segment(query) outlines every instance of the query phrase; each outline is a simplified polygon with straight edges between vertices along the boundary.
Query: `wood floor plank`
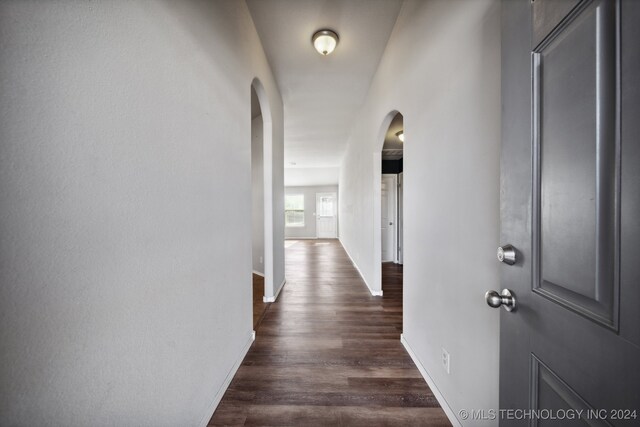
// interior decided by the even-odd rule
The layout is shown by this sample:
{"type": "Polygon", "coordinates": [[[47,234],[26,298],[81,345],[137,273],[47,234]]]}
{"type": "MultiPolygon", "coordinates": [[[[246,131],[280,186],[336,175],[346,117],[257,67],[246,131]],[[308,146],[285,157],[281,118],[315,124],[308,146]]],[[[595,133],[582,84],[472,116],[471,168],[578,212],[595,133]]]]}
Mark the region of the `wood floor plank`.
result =
{"type": "Polygon", "coordinates": [[[264,290],[264,277],[261,276],[254,273],[252,276],[253,286],[253,328],[257,331],[259,326],[265,315],[269,304],[263,302],[264,290]]]}
{"type": "MultiPolygon", "coordinates": [[[[413,425],[418,426],[447,426],[451,424],[400,342],[402,327],[402,265],[382,264],[384,297],[372,297],[338,240],[302,240],[286,248],[286,284],[277,301],[259,313],[257,337],[208,425],[280,426],[301,425],[377,426],[413,425]]],[[[258,299],[254,297],[254,307],[261,308],[258,299]]]]}

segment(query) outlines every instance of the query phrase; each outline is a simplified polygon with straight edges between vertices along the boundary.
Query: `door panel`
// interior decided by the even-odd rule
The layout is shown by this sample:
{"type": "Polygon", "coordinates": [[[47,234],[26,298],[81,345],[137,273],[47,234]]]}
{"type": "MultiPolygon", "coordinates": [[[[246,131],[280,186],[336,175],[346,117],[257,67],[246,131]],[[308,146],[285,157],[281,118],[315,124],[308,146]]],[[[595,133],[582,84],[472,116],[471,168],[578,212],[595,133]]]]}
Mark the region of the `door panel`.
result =
{"type": "Polygon", "coordinates": [[[532,0],[532,21],[533,40],[534,46],[540,43],[580,2],[580,0],[532,0]]]}
{"type": "Polygon", "coordinates": [[[503,117],[501,165],[501,241],[516,246],[518,261],[512,266],[504,264],[501,271],[502,288],[511,288],[518,302],[514,312],[501,311],[500,405],[502,409],[567,409],[584,410],[581,420],[501,419],[501,425],[638,425],[640,405],[640,352],[639,343],[640,308],[640,229],[638,217],[640,206],[640,108],[640,65],[638,49],[640,13],[640,2],[604,0],[509,0],[503,2],[503,52],[502,75],[503,117]],[[610,416],[613,409],[636,410],[635,418],[615,419],[610,416]]]}
{"type": "MultiPolygon", "coordinates": [[[[532,356],[531,362],[532,366],[532,377],[531,408],[539,410],[551,409],[555,411],[561,411],[574,410],[584,412],[596,410],[586,402],[567,384],[536,357],[532,356]]],[[[537,425],[541,426],[584,426],[584,420],[577,419],[547,420],[538,420],[537,425]]],[[[589,420],[591,425],[597,426],[604,425],[608,425],[602,420],[589,420]]]]}
{"type": "Polygon", "coordinates": [[[614,3],[607,1],[581,3],[534,51],[533,58],[534,205],[533,242],[534,291],[600,323],[617,329],[617,278],[614,274],[616,261],[615,244],[618,234],[616,218],[619,210],[615,199],[618,170],[616,161],[617,141],[615,130],[616,93],[615,24],[614,3]]]}

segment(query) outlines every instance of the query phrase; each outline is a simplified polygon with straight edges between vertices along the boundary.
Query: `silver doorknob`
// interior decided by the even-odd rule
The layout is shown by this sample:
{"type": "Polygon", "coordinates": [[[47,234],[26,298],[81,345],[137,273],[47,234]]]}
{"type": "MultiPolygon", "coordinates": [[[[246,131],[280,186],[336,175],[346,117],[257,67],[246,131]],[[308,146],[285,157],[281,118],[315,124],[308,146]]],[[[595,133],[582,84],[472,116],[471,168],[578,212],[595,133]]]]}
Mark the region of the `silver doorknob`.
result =
{"type": "Polygon", "coordinates": [[[516,250],[511,244],[506,244],[506,245],[498,247],[497,252],[497,257],[500,262],[510,265],[516,264],[516,250]]]}
{"type": "Polygon", "coordinates": [[[492,290],[485,292],[485,299],[488,305],[493,308],[498,308],[501,306],[510,312],[516,309],[516,300],[515,296],[511,291],[507,289],[503,289],[500,294],[496,291],[492,290]]]}

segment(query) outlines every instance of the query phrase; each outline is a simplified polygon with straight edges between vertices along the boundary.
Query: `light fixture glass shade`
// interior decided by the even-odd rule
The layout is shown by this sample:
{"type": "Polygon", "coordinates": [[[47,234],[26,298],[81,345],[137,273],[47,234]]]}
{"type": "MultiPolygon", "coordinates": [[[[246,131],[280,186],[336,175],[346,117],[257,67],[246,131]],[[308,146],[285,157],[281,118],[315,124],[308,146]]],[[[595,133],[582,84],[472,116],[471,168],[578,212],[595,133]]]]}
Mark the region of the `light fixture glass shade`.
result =
{"type": "Polygon", "coordinates": [[[404,136],[403,131],[400,131],[396,133],[396,135],[401,142],[404,142],[404,136]]]}
{"type": "Polygon", "coordinates": [[[339,40],[338,35],[334,31],[328,30],[320,30],[315,33],[312,38],[312,42],[316,50],[321,54],[326,56],[331,53],[335,49],[337,45],[339,40]]]}

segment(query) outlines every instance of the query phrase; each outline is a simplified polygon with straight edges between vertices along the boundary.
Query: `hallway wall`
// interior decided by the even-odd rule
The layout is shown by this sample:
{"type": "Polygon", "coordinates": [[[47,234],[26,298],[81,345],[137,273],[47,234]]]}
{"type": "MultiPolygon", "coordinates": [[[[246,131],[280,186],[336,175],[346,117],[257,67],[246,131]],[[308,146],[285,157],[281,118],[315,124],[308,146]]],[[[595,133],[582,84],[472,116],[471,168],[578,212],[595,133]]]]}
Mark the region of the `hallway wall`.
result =
{"type": "Polygon", "coordinates": [[[265,241],[264,236],[264,182],[263,151],[263,124],[262,115],[252,119],[251,130],[251,154],[252,176],[252,260],[252,270],[264,276],[265,271],[264,266],[264,245],[265,241]]]}
{"type": "Polygon", "coordinates": [[[316,193],[335,193],[338,197],[338,186],[301,186],[297,187],[285,187],[285,194],[304,194],[305,222],[305,227],[285,227],[285,238],[314,238],[317,236],[316,229],[316,193]]]}
{"type": "MultiPolygon", "coordinates": [[[[457,0],[407,1],[403,6],[358,120],[354,125],[340,175],[340,218],[341,240],[362,272],[370,287],[379,290],[380,263],[375,248],[381,245],[373,239],[374,229],[380,225],[374,194],[380,171],[380,152],[390,112],[397,110],[404,115],[404,237],[404,338],[455,415],[461,409],[498,408],[499,311],[488,308],[483,300],[484,292],[499,285],[498,264],[495,255],[499,233],[500,79],[500,3],[496,0],[461,1],[457,0]],[[441,363],[442,347],[451,354],[451,372],[447,375],[441,363]]],[[[478,421],[466,421],[467,425],[477,425],[478,421]]]]}
{"type": "Polygon", "coordinates": [[[274,247],[275,281],[279,284],[284,279],[283,162],[282,102],[245,3],[237,0],[199,1],[164,1],[46,2],[0,1],[0,319],[0,425],[121,425],[194,426],[208,422],[225,381],[252,340],[251,246],[250,84],[257,75],[267,92],[272,120],[274,188],[274,247]]]}

